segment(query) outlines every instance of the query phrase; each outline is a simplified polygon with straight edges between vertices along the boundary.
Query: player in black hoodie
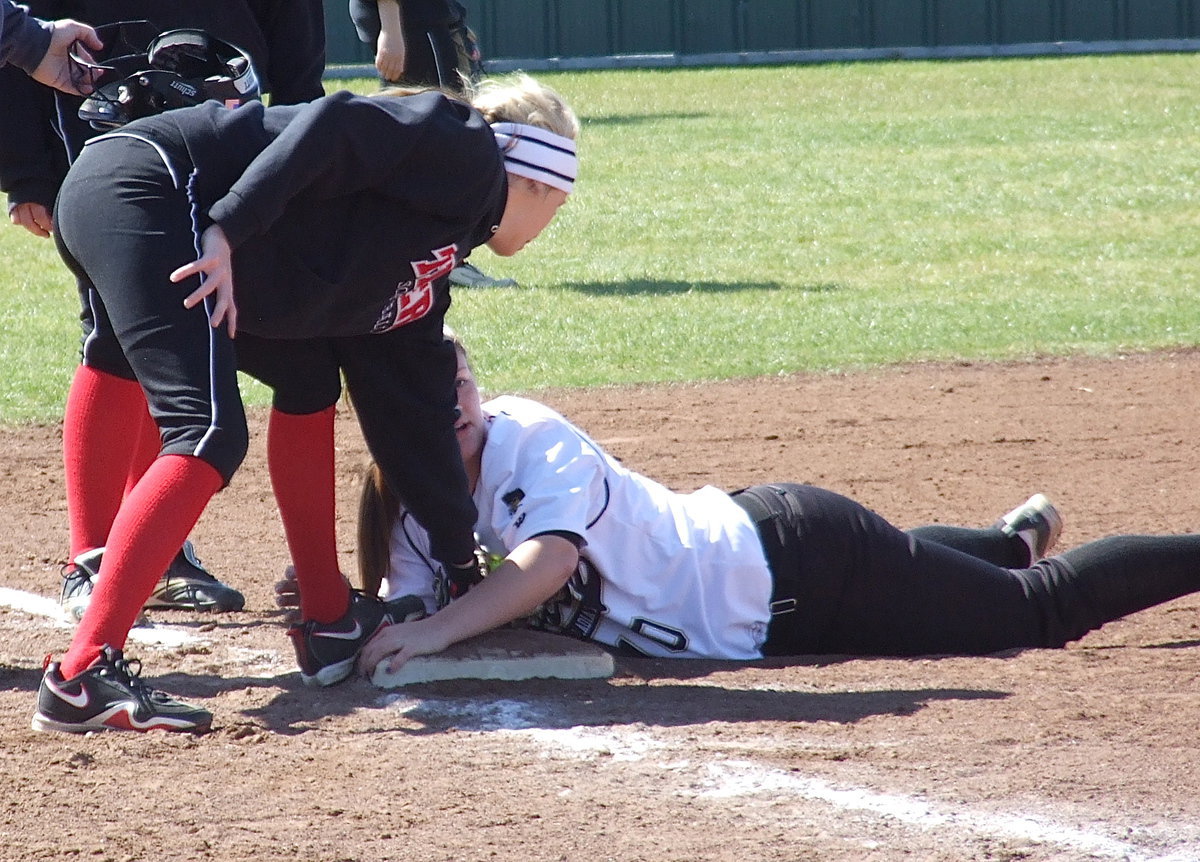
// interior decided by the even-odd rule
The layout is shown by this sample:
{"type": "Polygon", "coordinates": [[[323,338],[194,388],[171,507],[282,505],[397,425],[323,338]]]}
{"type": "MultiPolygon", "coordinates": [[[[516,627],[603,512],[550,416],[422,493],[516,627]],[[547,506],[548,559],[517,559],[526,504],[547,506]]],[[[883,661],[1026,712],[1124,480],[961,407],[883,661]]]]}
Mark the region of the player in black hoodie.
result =
{"type": "MultiPolygon", "coordinates": [[[[303,106],[266,107],[253,103],[231,111],[213,103],[146,118],[89,142],[63,184],[55,216],[59,250],[86,290],[98,297],[97,326],[111,327],[150,406],[164,444],[158,457],[121,505],[110,533],[95,592],[63,661],[47,664],[34,728],[73,731],[109,728],[204,730],[212,715],[147,687],[120,653],[145,596],[210,499],[230,478],[247,451],[246,421],[237,387],[233,335],[239,330],[264,338],[334,338],[368,441],[388,480],[430,531],[433,554],[450,567],[474,569],[474,516],[453,428],[455,356],[442,337],[450,269],[480,244],[502,255],[513,255],[545,228],[574,186],[578,122],[557,94],[525,78],[475,98],[481,110],[437,92],[369,97],[338,93],[303,106]],[[382,426],[404,429],[401,444],[378,445],[382,426]]],[[[322,608],[291,630],[305,681],[329,685],[350,674],[362,643],[388,618],[382,605],[353,594],[336,570],[306,580],[322,608]]]]}
{"type": "MultiPolygon", "coordinates": [[[[63,432],[68,440],[84,433],[99,438],[92,443],[72,442],[68,451],[89,453],[86,461],[66,463],[66,478],[70,547],[62,590],[63,610],[77,620],[90,597],[95,575],[123,489],[134,484],[159,450],[158,432],[147,414],[145,401],[111,332],[96,327],[91,303],[85,295],[80,316],[83,332],[81,359],[72,383],[63,432]],[[104,425],[75,420],[99,403],[111,419],[104,425]]],[[[104,59],[143,51],[150,39],[164,31],[196,27],[243,50],[252,61],[262,91],[269,93],[271,105],[298,104],[321,97],[325,54],[324,14],[320,0],[31,0],[36,14],[58,18],[71,16],[100,27],[105,43],[104,59]]],[[[78,115],[82,97],[52,92],[12,69],[0,69],[0,96],[6,120],[0,124],[0,189],[7,193],[10,220],[35,235],[49,237],[55,196],[71,161],[77,157],[87,140],[101,133],[78,115]]],[[[175,554],[147,606],[217,611],[241,610],[245,601],[241,593],[217,580],[199,564],[189,543],[175,554]]]]}

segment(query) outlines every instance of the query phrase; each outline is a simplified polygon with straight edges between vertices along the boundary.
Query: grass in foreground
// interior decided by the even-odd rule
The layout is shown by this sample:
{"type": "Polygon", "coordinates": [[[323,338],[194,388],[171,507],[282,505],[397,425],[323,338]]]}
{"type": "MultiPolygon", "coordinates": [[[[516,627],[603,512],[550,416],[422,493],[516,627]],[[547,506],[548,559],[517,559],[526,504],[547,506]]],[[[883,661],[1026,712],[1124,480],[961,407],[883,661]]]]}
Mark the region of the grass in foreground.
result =
{"type": "MultiPolygon", "coordinates": [[[[519,256],[502,260],[481,249],[472,260],[488,272],[520,279],[519,290],[457,291],[451,321],[469,340],[484,383],[492,391],[639,381],[709,379],[805,370],[840,369],[919,359],[998,358],[1153,349],[1197,342],[1199,336],[1196,130],[1200,111],[1188,84],[1200,71],[1200,56],[1180,54],[952,62],[872,63],[797,67],[589,72],[540,76],[567,96],[583,119],[582,172],[576,195],[544,236],[519,256]]],[[[0,390],[0,421],[54,420],[75,359],[74,290],[48,244],[6,227],[0,231],[0,349],[6,371],[0,390]]],[[[255,387],[249,400],[262,403],[266,395],[255,387]]],[[[374,81],[351,85],[370,92],[374,81]]]]}

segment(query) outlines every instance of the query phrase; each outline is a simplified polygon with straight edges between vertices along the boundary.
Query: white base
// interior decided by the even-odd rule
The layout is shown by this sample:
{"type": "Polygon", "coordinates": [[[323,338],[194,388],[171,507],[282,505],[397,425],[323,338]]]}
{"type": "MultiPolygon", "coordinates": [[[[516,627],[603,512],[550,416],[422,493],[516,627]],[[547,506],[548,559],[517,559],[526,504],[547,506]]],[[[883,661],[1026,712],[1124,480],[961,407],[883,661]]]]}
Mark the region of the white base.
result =
{"type": "Polygon", "coordinates": [[[387,672],[387,659],[376,666],[371,682],[382,688],[392,688],[411,684],[456,679],[524,680],[538,678],[573,679],[608,678],[614,673],[615,667],[612,655],[598,646],[564,636],[526,630],[504,629],[489,632],[456,644],[439,654],[414,658],[394,673],[387,672]]]}

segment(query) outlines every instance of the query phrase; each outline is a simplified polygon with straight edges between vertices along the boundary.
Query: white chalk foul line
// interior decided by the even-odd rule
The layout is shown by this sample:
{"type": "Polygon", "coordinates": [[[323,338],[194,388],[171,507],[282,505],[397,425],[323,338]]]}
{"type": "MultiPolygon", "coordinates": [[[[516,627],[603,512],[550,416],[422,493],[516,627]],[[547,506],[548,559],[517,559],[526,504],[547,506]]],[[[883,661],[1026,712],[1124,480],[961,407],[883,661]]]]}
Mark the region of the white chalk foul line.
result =
{"type": "MultiPolygon", "coordinates": [[[[74,627],[65,620],[58,600],[51,598],[5,587],[0,587],[0,605],[27,613],[32,616],[45,618],[57,627],[67,628],[74,627]]],[[[136,626],[129,632],[129,639],[140,643],[170,647],[204,642],[204,640],[188,630],[180,627],[160,625],[136,626]]]]}
{"type": "MultiPolygon", "coordinates": [[[[253,678],[266,680],[275,679],[296,672],[293,655],[276,650],[248,648],[228,645],[229,655],[238,661],[244,676],[250,676],[253,670],[261,671],[253,678]]],[[[73,629],[75,625],[66,620],[57,600],[23,591],[0,587],[0,607],[8,607],[44,619],[47,625],[54,628],[73,629]]],[[[129,631],[128,639],[142,644],[170,648],[185,646],[211,644],[211,640],[188,628],[161,624],[138,625],[129,631]]]]}
{"type": "Polygon", "coordinates": [[[947,828],[963,830],[989,837],[1024,840],[1063,847],[1102,857],[1139,862],[1193,862],[1200,857],[1200,847],[1177,850],[1167,855],[1096,832],[1082,830],[1039,817],[977,811],[963,806],[947,807],[920,797],[881,793],[863,788],[839,787],[824,780],[766,767],[747,761],[725,761],[706,764],[709,788],[697,795],[713,798],[728,798],[759,794],[790,795],[823,802],[844,810],[869,813],[922,828],[947,828]]]}
{"type": "MultiPolygon", "coordinates": [[[[885,793],[860,787],[834,785],[828,781],[743,760],[695,761],[693,752],[684,752],[674,743],[644,729],[578,726],[564,729],[544,727],[554,719],[539,707],[512,699],[486,702],[426,699],[391,694],[382,703],[403,713],[419,709],[461,720],[460,729],[508,733],[530,739],[549,754],[584,759],[603,757],[610,763],[643,761],[652,756],[680,754],[685,758],[661,763],[662,770],[680,775],[679,794],[714,799],[728,799],[758,795],[799,798],[928,830],[953,830],[992,838],[1034,842],[1125,862],[1197,862],[1200,858],[1200,845],[1182,846],[1177,835],[1153,843],[1173,847],[1167,853],[1096,831],[1072,827],[1044,817],[982,811],[963,805],[948,805],[917,796],[885,793]]],[[[1111,824],[1111,830],[1125,831],[1120,824],[1111,824]]]]}
{"type": "Polygon", "coordinates": [[[58,601],[47,597],[5,587],[0,587],[0,605],[28,613],[33,616],[47,617],[60,621],[63,615],[58,601]]]}

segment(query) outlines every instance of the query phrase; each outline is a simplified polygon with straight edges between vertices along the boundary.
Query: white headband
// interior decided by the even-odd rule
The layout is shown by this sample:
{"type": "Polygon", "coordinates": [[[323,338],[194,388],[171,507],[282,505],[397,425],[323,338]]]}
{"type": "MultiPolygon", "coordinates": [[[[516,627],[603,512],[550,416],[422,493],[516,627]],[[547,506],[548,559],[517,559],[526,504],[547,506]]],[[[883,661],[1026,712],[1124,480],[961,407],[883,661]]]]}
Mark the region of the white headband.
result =
{"type": "Polygon", "coordinates": [[[578,170],[578,161],[575,141],[542,128],[531,125],[505,122],[491,125],[504,160],[507,172],[543,183],[571,194],[578,170]]]}

